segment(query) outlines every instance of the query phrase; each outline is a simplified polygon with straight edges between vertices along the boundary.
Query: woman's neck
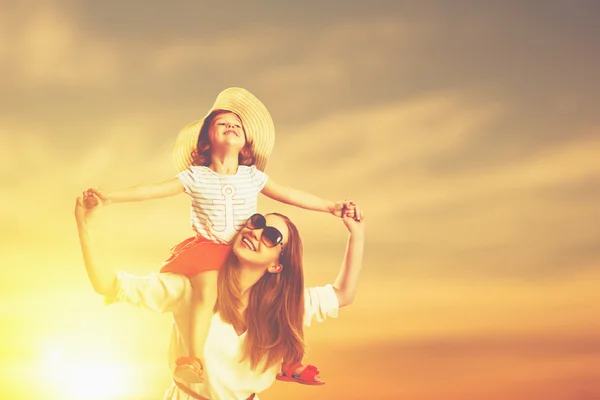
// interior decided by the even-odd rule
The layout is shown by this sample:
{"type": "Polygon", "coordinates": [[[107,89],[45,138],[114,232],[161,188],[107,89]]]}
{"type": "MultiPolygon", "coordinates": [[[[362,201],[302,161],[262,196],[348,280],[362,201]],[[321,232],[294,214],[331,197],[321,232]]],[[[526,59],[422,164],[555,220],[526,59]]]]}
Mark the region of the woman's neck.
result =
{"type": "Polygon", "coordinates": [[[211,162],[207,167],[219,174],[229,174],[233,175],[236,174],[239,166],[238,154],[232,154],[220,155],[213,154],[211,157],[211,162]]]}
{"type": "Polygon", "coordinates": [[[248,303],[249,296],[250,290],[258,281],[263,276],[265,272],[263,269],[245,268],[240,268],[239,277],[239,285],[241,293],[241,300],[244,310],[248,303]]]}

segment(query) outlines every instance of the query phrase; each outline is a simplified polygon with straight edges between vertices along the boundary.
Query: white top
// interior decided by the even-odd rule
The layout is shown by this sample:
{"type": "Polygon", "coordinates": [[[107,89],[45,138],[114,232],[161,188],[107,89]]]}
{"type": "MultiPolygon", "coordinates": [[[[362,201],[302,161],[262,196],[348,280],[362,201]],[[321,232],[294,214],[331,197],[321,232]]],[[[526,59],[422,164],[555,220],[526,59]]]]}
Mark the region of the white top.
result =
{"type": "MultiPolygon", "coordinates": [[[[244,400],[254,393],[258,394],[271,386],[281,368],[281,362],[274,365],[263,373],[261,365],[253,371],[248,360],[240,362],[244,347],[245,333],[238,337],[233,326],[222,321],[217,312],[212,318],[203,354],[205,365],[205,382],[201,384],[194,384],[189,387],[200,396],[215,400],[244,400]]],[[[169,365],[173,372],[176,360],[189,354],[188,347],[185,340],[189,335],[189,312],[191,301],[192,288],[189,279],[181,275],[168,273],[153,273],[147,276],[136,276],[121,272],[118,276],[118,292],[115,299],[106,299],[107,304],[117,301],[125,302],[160,313],[169,312],[173,314],[173,325],[169,349],[169,365]]],[[[319,287],[305,288],[304,326],[310,326],[312,321],[322,322],[328,317],[337,318],[339,306],[337,297],[331,284],[319,287]]],[[[164,400],[194,400],[191,396],[187,395],[172,383],[165,393],[164,400]]]]}
{"type": "Polygon", "coordinates": [[[176,175],[184,187],[185,191],[191,198],[191,221],[194,231],[203,237],[222,244],[229,244],[250,216],[257,211],[257,197],[264,187],[268,178],[266,174],[255,167],[240,165],[235,175],[219,174],[204,166],[192,166],[176,175]]]}

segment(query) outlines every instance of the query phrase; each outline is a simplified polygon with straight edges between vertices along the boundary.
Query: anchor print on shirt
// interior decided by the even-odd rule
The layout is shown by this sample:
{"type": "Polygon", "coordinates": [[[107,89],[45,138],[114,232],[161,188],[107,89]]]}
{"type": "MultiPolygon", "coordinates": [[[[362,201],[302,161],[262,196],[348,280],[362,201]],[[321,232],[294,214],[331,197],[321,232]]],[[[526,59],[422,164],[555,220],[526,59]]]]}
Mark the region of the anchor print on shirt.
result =
{"type": "Polygon", "coordinates": [[[224,198],[220,199],[212,200],[213,204],[225,206],[224,214],[225,218],[225,226],[221,229],[217,229],[209,219],[205,219],[204,221],[207,233],[215,240],[223,244],[229,243],[221,238],[225,237],[232,238],[237,232],[235,225],[235,214],[234,210],[236,205],[241,205],[246,202],[242,199],[234,199],[236,192],[236,190],[234,186],[230,184],[222,185],[221,192],[224,198]]]}

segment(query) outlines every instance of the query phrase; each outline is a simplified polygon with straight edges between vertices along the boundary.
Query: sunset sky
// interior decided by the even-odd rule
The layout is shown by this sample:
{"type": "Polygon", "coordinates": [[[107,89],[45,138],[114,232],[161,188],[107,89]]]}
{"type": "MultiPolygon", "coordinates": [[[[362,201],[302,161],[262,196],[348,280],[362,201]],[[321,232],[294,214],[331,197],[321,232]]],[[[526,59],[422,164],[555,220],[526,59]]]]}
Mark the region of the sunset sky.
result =
{"type": "MultiPolygon", "coordinates": [[[[268,106],[276,126],[276,144],[266,171],[274,181],[338,201],[348,197],[364,207],[367,236],[364,268],[355,304],[341,311],[339,318],[306,330],[309,362],[319,365],[327,385],[317,388],[276,382],[260,399],[581,400],[600,399],[600,2],[591,0],[555,1],[299,1],[225,2],[133,0],[75,1],[0,1],[0,228],[2,263],[0,270],[0,399],[123,400],[160,400],[170,380],[166,359],[171,318],[123,305],[105,307],[86,280],[73,215],[74,198],[91,185],[109,190],[171,178],[176,172],[169,153],[177,132],[185,124],[203,117],[220,91],[233,85],[248,89],[268,106]]],[[[141,275],[158,270],[170,246],[191,235],[188,197],[107,206],[96,220],[96,239],[107,264],[141,275]]],[[[347,235],[342,223],[330,216],[278,204],[261,196],[259,212],[281,211],[297,223],[304,242],[306,282],[312,286],[333,282],[342,260],[347,235]]]]}

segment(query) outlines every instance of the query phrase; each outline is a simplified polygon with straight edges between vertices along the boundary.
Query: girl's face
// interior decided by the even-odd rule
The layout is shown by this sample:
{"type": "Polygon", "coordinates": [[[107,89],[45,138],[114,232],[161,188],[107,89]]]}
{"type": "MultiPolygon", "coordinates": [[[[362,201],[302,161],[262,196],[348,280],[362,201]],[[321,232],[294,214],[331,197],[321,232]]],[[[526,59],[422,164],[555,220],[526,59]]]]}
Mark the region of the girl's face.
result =
{"type": "Polygon", "coordinates": [[[218,115],[213,119],[209,128],[208,135],[209,140],[213,148],[225,147],[229,149],[234,149],[240,151],[246,143],[245,133],[240,118],[235,113],[227,112],[218,115]]]}
{"type": "Polygon", "coordinates": [[[281,254],[288,241],[289,231],[286,223],[280,216],[270,214],[265,216],[266,227],[253,229],[247,226],[243,228],[234,240],[232,244],[232,250],[242,263],[266,269],[272,266],[278,265],[281,254]],[[266,235],[273,234],[273,228],[279,231],[282,240],[277,244],[267,238],[266,235]],[[272,231],[265,234],[265,230],[272,231]]]}

